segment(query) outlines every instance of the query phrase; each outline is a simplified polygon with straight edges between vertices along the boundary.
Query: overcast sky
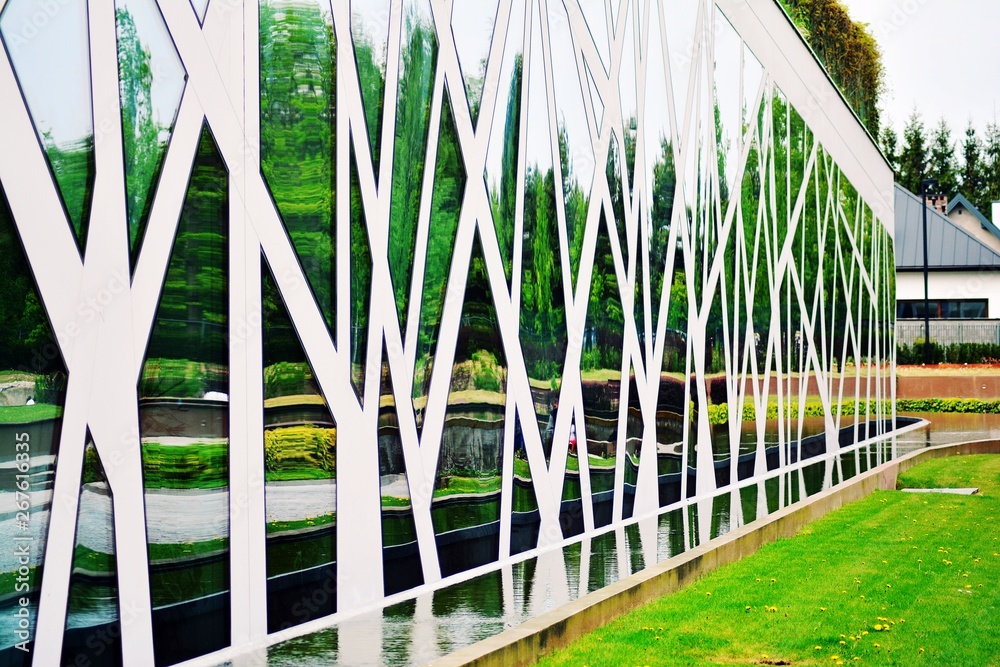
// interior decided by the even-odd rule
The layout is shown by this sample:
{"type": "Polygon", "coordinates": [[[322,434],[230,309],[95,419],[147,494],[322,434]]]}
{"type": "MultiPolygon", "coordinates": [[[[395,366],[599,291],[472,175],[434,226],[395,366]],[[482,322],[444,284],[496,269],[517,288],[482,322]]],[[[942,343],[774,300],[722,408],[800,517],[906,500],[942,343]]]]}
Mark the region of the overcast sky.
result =
{"type": "Polygon", "coordinates": [[[979,133],[1000,111],[1000,3],[996,0],[842,0],[849,8],[853,18],[869,24],[883,50],[888,89],[883,102],[885,118],[900,130],[915,107],[921,112],[927,126],[935,126],[943,115],[956,135],[962,135],[971,117],[979,133]]]}

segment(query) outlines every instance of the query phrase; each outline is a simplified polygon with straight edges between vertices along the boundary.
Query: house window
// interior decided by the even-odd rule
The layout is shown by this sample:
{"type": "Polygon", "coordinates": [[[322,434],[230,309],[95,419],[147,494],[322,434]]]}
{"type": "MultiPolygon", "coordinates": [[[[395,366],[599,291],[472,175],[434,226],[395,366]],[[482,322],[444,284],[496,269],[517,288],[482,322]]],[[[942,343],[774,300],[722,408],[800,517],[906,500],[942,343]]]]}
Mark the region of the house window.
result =
{"type": "MultiPolygon", "coordinates": [[[[989,317],[987,300],[930,300],[929,305],[929,316],[933,319],[983,319],[989,317]]],[[[897,319],[921,319],[925,317],[925,302],[921,300],[898,300],[897,305],[897,319]]]]}

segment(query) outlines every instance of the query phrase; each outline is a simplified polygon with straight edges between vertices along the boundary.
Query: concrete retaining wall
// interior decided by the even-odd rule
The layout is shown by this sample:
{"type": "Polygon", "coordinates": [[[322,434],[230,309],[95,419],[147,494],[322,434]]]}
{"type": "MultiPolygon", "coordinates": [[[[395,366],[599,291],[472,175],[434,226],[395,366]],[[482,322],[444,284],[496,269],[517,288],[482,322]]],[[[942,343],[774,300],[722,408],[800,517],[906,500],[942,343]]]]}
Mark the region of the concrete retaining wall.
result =
{"type": "Polygon", "coordinates": [[[498,635],[467,647],[430,663],[434,667],[510,667],[532,665],[542,656],[555,649],[563,648],[582,636],[639,607],[677,590],[719,567],[752,554],[765,544],[794,535],[805,525],[848,503],[864,498],[875,490],[894,489],[899,475],[914,466],[930,459],[973,454],[1000,454],[1000,439],[922,449],[882,465],[799,504],[788,507],[712,541],[578,599],[498,635]]]}

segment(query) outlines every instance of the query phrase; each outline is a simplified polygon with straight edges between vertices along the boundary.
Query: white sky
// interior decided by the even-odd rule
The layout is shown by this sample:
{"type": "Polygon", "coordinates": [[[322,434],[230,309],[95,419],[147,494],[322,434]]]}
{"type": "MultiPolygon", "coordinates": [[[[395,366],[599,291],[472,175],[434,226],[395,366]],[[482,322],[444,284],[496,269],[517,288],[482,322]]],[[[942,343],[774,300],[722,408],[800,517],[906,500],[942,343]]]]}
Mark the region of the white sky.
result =
{"type": "Polygon", "coordinates": [[[979,133],[1000,111],[1000,42],[997,31],[1000,24],[1000,3],[995,0],[842,0],[849,8],[853,18],[869,24],[883,50],[888,87],[883,103],[885,117],[899,131],[916,105],[928,127],[936,126],[941,116],[947,120],[955,137],[962,136],[971,116],[979,133]]]}

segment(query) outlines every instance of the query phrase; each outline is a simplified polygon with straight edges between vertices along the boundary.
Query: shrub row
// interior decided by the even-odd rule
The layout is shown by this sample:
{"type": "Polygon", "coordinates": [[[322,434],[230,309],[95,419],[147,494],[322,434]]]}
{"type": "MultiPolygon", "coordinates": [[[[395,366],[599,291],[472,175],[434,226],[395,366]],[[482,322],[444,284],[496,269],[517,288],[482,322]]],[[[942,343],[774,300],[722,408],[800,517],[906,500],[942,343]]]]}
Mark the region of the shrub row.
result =
{"type": "MultiPolygon", "coordinates": [[[[1000,345],[996,344],[964,343],[942,344],[931,342],[931,363],[954,363],[965,364],[994,363],[1000,360],[1000,345]]],[[[912,345],[900,345],[897,349],[897,364],[922,364],[925,360],[925,344],[919,340],[912,345]]]]}
{"type": "MultiPolygon", "coordinates": [[[[994,400],[951,398],[935,398],[933,399],[897,399],[896,404],[897,413],[955,413],[1000,414],[1000,399],[994,400]]],[[[840,413],[844,416],[853,416],[859,407],[862,414],[878,414],[878,402],[873,400],[868,402],[862,401],[857,404],[853,402],[845,402],[840,407],[840,413]]],[[[728,405],[709,405],[708,410],[710,424],[716,425],[726,424],[729,420],[728,405]]],[[[811,398],[805,402],[804,417],[821,417],[825,415],[822,404],[819,399],[811,398]]],[[[752,402],[748,402],[743,405],[742,421],[756,421],[756,410],[752,402]]],[[[768,405],[766,419],[779,418],[778,403],[771,401],[768,405]]],[[[797,402],[785,403],[785,416],[799,415],[799,406],[797,402]]],[[[890,405],[884,405],[884,413],[890,413],[890,405]]],[[[832,406],[836,415],[837,406],[832,406]]]]}

